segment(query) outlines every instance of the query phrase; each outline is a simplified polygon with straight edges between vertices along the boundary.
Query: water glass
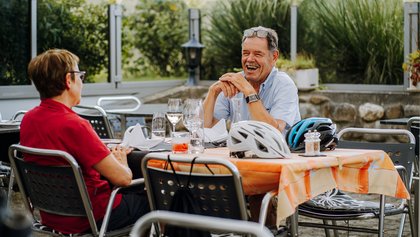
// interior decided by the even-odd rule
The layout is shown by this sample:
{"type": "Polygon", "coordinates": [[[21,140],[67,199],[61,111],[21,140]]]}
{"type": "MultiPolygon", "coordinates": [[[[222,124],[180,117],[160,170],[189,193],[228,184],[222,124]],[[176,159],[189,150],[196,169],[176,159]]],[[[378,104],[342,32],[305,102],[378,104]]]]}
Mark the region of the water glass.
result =
{"type": "Polygon", "coordinates": [[[195,154],[204,152],[204,133],[203,128],[204,118],[204,114],[202,102],[200,99],[187,99],[184,103],[183,119],[184,125],[191,133],[190,148],[190,153],[195,154]]]}
{"type": "Polygon", "coordinates": [[[176,154],[179,153],[184,153],[182,154],[188,153],[190,141],[190,136],[189,132],[172,132],[171,137],[172,153],[176,154]]]}
{"type": "Polygon", "coordinates": [[[241,114],[242,98],[236,97],[232,97],[234,98],[231,98],[232,107],[233,111],[232,109],[231,122],[231,124],[233,124],[240,121],[241,119],[241,114]]]}
{"type": "Polygon", "coordinates": [[[160,139],[164,140],[166,135],[166,121],[165,114],[162,112],[156,112],[153,114],[152,123],[152,139],[160,139]]]}

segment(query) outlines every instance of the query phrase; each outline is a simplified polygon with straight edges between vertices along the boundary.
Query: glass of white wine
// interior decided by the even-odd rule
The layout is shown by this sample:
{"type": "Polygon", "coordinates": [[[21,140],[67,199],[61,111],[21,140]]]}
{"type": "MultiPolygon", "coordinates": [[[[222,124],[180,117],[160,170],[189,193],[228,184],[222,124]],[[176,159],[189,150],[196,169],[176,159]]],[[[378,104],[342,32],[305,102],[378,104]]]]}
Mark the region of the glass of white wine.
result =
{"type": "Polygon", "coordinates": [[[176,126],[177,123],[181,120],[183,113],[182,114],[183,109],[182,105],[182,101],[183,100],[179,99],[172,98],[168,100],[168,110],[166,114],[166,116],[169,121],[172,125],[173,129],[172,128],[172,132],[175,132],[176,126]]]}

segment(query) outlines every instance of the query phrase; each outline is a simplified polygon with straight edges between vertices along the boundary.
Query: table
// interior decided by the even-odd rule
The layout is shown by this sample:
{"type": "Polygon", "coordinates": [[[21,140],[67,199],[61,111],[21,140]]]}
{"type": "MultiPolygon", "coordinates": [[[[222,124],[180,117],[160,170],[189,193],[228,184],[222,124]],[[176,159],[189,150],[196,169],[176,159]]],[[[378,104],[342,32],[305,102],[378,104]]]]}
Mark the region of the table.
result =
{"type": "Polygon", "coordinates": [[[137,110],[131,111],[105,111],[108,112],[106,113],[119,115],[121,118],[121,130],[123,133],[126,129],[127,117],[152,117],[154,112],[162,112],[166,113],[167,109],[167,104],[142,104],[137,110]]]}
{"type": "MultiPolygon", "coordinates": [[[[328,156],[322,157],[302,157],[297,154],[292,154],[292,159],[243,159],[229,158],[229,152],[227,148],[215,148],[213,149],[206,149],[204,153],[199,155],[201,157],[211,157],[225,159],[229,159],[232,163],[236,165],[241,174],[243,187],[245,194],[249,195],[262,194],[274,190],[278,191],[277,223],[291,215],[293,215],[298,205],[322,193],[335,188],[346,191],[365,194],[370,193],[382,194],[398,198],[409,198],[410,196],[391,160],[385,152],[380,150],[371,150],[337,149],[333,151],[323,152],[328,156]]],[[[156,156],[167,156],[167,152],[155,153],[156,156]]],[[[187,154],[175,154],[172,156],[194,156],[187,154]]],[[[190,170],[186,166],[185,171],[190,170]]]]}
{"type": "Polygon", "coordinates": [[[407,126],[408,120],[411,118],[397,118],[395,119],[390,119],[380,120],[380,124],[389,125],[402,125],[407,126]]]}
{"type": "Polygon", "coordinates": [[[20,127],[18,126],[0,126],[0,162],[4,162],[9,163],[8,152],[10,145],[19,143],[20,139],[20,127]]]}

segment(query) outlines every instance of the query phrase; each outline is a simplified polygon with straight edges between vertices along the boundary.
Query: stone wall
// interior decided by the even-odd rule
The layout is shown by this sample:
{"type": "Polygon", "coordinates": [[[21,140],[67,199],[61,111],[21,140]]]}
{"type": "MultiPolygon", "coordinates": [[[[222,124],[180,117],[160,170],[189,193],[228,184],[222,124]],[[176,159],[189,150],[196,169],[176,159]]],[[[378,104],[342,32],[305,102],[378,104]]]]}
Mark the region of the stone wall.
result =
{"type": "MultiPolygon", "coordinates": [[[[332,119],[337,125],[338,130],[347,127],[380,128],[404,128],[404,126],[392,125],[381,125],[379,120],[415,116],[420,116],[420,93],[400,92],[373,92],[341,91],[316,90],[312,91],[299,91],[300,109],[302,118],[315,117],[327,117],[332,119]]],[[[164,94],[157,95],[154,97],[150,97],[148,103],[166,103],[168,97],[189,98],[205,98],[208,86],[187,87],[183,86],[171,89],[164,94]]],[[[368,136],[367,140],[382,140],[385,138],[371,137],[368,136]]]]}
{"type": "MultiPolygon", "coordinates": [[[[415,116],[420,116],[420,93],[398,92],[359,92],[337,91],[312,91],[308,92],[299,92],[300,106],[300,110],[302,118],[313,117],[330,117],[337,125],[338,130],[347,127],[380,128],[405,128],[405,126],[397,125],[386,125],[380,124],[380,119],[390,119],[415,116]]],[[[401,137],[383,137],[365,135],[362,139],[373,141],[390,141],[394,139],[401,140],[406,140],[401,137]]]]}

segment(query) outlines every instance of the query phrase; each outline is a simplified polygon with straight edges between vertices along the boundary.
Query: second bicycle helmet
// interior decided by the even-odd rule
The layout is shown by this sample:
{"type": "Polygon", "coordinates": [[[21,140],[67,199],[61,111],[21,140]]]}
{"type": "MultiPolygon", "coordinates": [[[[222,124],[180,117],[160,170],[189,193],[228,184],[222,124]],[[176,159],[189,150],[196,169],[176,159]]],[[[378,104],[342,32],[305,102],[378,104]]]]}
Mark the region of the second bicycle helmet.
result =
{"type": "Polygon", "coordinates": [[[312,131],[317,130],[320,134],[320,150],[323,151],[328,149],[331,150],[335,149],[335,147],[338,141],[336,134],[336,125],[329,118],[315,117],[304,119],[298,122],[287,132],[286,137],[287,143],[291,151],[301,152],[305,151],[304,136],[308,131],[312,131]]]}
{"type": "Polygon", "coordinates": [[[274,158],[290,158],[290,151],[280,131],[267,123],[256,121],[241,121],[234,124],[230,130],[227,145],[231,153],[240,158],[245,157],[274,158]]]}

